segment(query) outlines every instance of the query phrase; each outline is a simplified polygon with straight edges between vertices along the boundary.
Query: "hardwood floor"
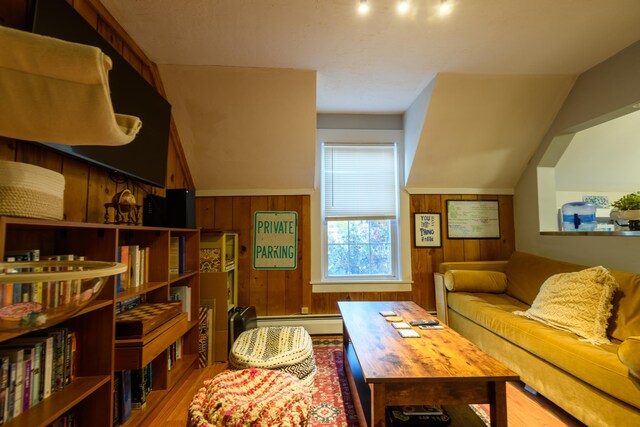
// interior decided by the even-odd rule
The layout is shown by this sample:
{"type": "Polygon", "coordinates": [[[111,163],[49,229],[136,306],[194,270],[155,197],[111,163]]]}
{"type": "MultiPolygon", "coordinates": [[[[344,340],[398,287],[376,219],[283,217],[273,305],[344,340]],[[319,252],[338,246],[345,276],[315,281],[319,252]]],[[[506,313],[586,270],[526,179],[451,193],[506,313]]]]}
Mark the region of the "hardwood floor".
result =
{"type": "MultiPolygon", "coordinates": [[[[524,384],[520,382],[507,383],[507,413],[508,423],[510,427],[583,427],[583,424],[548,400],[540,395],[534,395],[528,392],[524,388],[524,384]]],[[[485,407],[485,411],[488,412],[488,405],[481,405],[485,407]]]]}
{"type": "MultiPolygon", "coordinates": [[[[583,427],[584,425],[542,396],[536,396],[524,390],[523,383],[507,383],[507,411],[508,423],[510,427],[583,427]]],[[[217,363],[206,368],[195,370],[187,379],[177,386],[173,395],[165,406],[149,424],[154,426],[177,427],[187,427],[188,408],[192,398],[197,392],[206,378],[211,378],[226,369],[227,363],[217,363]]],[[[486,413],[489,410],[485,405],[486,413]]]]}
{"type": "Polygon", "coordinates": [[[194,396],[202,386],[205,379],[213,377],[226,369],[228,363],[216,363],[205,368],[195,370],[180,384],[176,385],[175,391],[163,409],[152,419],[148,425],[153,426],[178,427],[183,427],[187,426],[189,404],[194,396]]]}

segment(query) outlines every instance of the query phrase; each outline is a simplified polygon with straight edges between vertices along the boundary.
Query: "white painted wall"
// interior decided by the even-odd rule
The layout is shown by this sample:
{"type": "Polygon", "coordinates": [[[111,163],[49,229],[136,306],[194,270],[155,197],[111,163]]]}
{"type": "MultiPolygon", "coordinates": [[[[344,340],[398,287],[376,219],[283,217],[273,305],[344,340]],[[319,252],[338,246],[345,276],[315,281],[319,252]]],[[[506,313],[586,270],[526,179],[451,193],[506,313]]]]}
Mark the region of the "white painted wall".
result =
{"type": "Polygon", "coordinates": [[[316,71],[306,70],[179,65],[160,65],[159,68],[180,134],[184,151],[194,180],[198,196],[273,194],[311,194],[314,184],[316,116],[316,71]]]}
{"type": "Polygon", "coordinates": [[[556,166],[556,190],[561,191],[576,191],[598,193],[627,193],[640,190],[640,109],[631,113],[590,128],[577,132],[556,166]]]}
{"type": "Polygon", "coordinates": [[[450,73],[440,73],[414,103],[408,112],[417,116],[409,124],[412,114],[407,114],[406,130],[409,144],[418,143],[417,148],[410,144],[409,149],[415,152],[414,158],[408,162],[410,169],[407,175],[407,190],[413,194],[512,194],[519,178],[543,137],[547,131],[570,89],[575,77],[570,75],[493,75],[450,73]]]}
{"type": "MultiPolygon", "coordinates": [[[[537,169],[554,137],[560,134],[573,133],[631,111],[630,106],[640,101],[640,41],[632,45],[600,64],[580,75],[546,136],[518,182],[514,198],[516,241],[517,250],[588,265],[602,264],[610,268],[636,272],[640,272],[640,264],[637,259],[640,252],[640,237],[594,236],[540,236],[539,222],[538,181],[537,169]]],[[[616,172],[619,181],[630,180],[631,176],[623,169],[616,172]]]]}

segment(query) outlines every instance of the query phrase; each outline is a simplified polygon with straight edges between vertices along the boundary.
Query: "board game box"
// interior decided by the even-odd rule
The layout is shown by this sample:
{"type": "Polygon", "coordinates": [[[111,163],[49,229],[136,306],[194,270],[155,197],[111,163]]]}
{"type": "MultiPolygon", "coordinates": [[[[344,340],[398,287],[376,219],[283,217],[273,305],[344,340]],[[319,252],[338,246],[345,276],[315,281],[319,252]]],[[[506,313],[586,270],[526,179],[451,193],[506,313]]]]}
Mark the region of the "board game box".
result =
{"type": "Polygon", "coordinates": [[[182,312],[182,304],[179,300],[175,302],[155,303],[146,303],[119,314],[116,317],[116,338],[131,338],[142,337],[164,323],[182,312]]]}

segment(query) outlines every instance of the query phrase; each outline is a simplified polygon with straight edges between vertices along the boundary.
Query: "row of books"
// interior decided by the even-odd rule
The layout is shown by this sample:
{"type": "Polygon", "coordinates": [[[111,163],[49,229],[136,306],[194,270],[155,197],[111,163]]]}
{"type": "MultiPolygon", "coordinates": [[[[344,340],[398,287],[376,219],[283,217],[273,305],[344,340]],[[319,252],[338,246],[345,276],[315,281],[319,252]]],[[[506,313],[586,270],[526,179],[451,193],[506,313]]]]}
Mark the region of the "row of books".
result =
{"type": "Polygon", "coordinates": [[[170,289],[170,301],[182,301],[182,312],[187,312],[188,321],[191,322],[191,287],[187,286],[171,286],[170,289]]]}
{"type": "MultiPolygon", "coordinates": [[[[82,289],[80,280],[66,280],[62,281],[22,283],[6,283],[2,285],[2,291],[0,295],[0,306],[6,306],[24,302],[31,302],[41,304],[43,310],[57,307],[70,303],[79,297],[82,289]]],[[[41,256],[39,248],[30,250],[8,251],[5,255],[4,261],[8,263],[17,262],[46,261],[77,261],[84,260],[84,256],[70,254],[41,256]]],[[[39,271],[58,271],[59,267],[49,267],[36,266],[24,268],[6,268],[1,273],[15,273],[39,271]]]]}
{"type": "Polygon", "coordinates": [[[170,238],[169,255],[169,271],[171,275],[180,275],[186,273],[186,262],[185,251],[186,241],[185,236],[173,236],[170,238]]]}
{"type": "Polygon", "coordinates": [[[131,416],[132,410],[145,409],[148,395],[153,388],[153,379],[152,364],[150,363],[141,369],[117,371],[114,373],[113,396],[114,411],[113,426],[118,426],[128,421],[131,416]]]}
{"type": "Polygon", "coordinates": [[[182,351],[184,342],[184,338],[182,337],[176,341],[172,344],[171,344],[167,350],[168,371],[169,369],[170,371],[173,366],[178,360],[182,359],[182,351]]]}
{"type": "Polygon", "coordinates": [[[4,342],[0,346],[0,424],[8,421],[26,411],[54,393],[62,390],[74,379],[77,369],[76,356],[77,352],[76,333],[66,328],[51,328],[44,331],[39,331],[4,342]]]}
{"type": "Polygon", "coordinates": [[[116,288],[117,292],[125,291],[131,288],[136,288],[149,281],[149,248],[136,245],[124,245],[118,247],[117,256],[117,261],[122,263],[128,266],[127,270],[116,277],[116,288]]]}

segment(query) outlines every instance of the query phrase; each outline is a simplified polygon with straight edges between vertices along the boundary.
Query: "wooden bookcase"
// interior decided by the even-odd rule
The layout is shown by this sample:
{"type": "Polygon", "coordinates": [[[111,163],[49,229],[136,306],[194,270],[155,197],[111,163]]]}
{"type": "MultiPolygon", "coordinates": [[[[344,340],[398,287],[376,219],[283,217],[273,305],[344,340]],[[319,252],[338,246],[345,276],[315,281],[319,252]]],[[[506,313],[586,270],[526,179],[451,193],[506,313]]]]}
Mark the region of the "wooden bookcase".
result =
{"type": "Polygon", "coordinates": [[[204,230],[201,235],[201,250],[216,249],[220,259],[220,263],[213,263],[206,268],[202,269],[200,275],[201,279],[200,300],[201,305],[215,305],[215,316],[213,337],[214,341],[214,360],[218,362],[226,362],[228,355],[228,330],[229,324],[228,313],[237,306],[238,278],[237,270],[238,262],[238,233],[210,231],[204,230]]]}
{"type": "MultiPolygon", "coordinates": [[[[5,252],[11,250],[40,249],[42,255],[69,253],[84,256],[86,260],[116,261],[118,245],[138,245],[149,247],[149,280],[137,287],[116,294],[116,276],[109,278],[100,294],[88,307],[60,324],[77,333],[77,377],[62,391],[55,393],[4,425],[10,426],[46,426],[72,408],[80,425],[113,426],[113,403],[114,371],[139,368],[152,362],[153,390],[148,397],[146,408],[132,411],[132,417],[122,425],[126,427],[144,425],[147,418],[161,407],[164,399],[183,376],[197,367],[198,339],[198,309],[200,297],[199,250],[200,231],[196,229],[173,229],[154,227],[110,225],[0,217],[0,259],[4,259],[5,252]],[[188,321],[184,312],[138,340],[116,340],[115,335],[115,304],[140,295],[145,295],[148,302],[165,302],[169,300],[169,287],[178,286],[190,286],[192,321],[188,321]],[[185,273],[177,275],[169,275],[169,244],[171,236],[182,236],[185,243],[185,273]],[[167,348],[183,336],[182,357],[168,370],[167,348]]],[[[15,333],[0,333],[0,343],[19,335],[15,333]]]]}

